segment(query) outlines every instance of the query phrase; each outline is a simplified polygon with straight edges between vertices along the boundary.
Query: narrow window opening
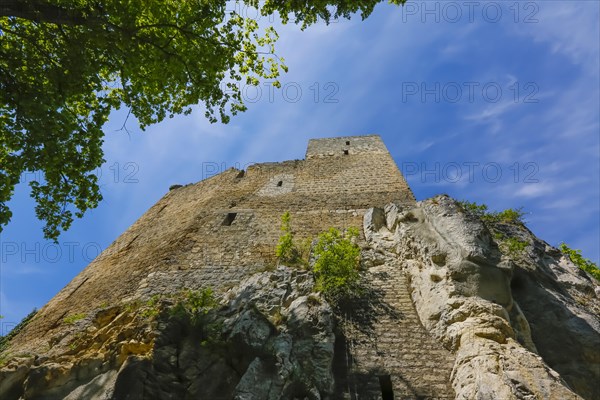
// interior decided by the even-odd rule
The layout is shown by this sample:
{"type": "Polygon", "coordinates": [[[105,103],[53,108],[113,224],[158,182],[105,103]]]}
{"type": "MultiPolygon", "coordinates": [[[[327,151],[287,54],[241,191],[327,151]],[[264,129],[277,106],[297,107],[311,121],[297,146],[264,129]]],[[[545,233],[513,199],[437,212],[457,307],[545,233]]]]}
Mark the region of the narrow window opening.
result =
{"type": "Polygon", "coordinates": [[[390,375],[382,375],[384,376],[379,376],[379,381],[382,394],[382,400],[393,400],[394,398],[393,388],[390,375]]]}
{"type": "Polygon", "coordinates": [[[278,181],[277,186],[280,187],[282,186],[283,182],[284,181],[278,181]]]}
{"type": "Polygon", "coordinates": [[[224,220],[222,224],[222,226],[231,226],[237,215],[237,213],[228,213],[224,220]]]}
{"type": "Polygon", "coordinates": [[[350,141],[346,141],[346,145],[350,145],[350,141]]]}
{"type": "Polygon", "coordinates": [[[245,176],[245,172],[246,171],[242,170],[237,174],[236,178],[239,179],[243,178],[245,176]]]}
{"type": "Polygon", "coordinates": [[[344,150],[343,153],[344,155],[348,155],[349,153],[349,151],[348,150],[344,150]]]}

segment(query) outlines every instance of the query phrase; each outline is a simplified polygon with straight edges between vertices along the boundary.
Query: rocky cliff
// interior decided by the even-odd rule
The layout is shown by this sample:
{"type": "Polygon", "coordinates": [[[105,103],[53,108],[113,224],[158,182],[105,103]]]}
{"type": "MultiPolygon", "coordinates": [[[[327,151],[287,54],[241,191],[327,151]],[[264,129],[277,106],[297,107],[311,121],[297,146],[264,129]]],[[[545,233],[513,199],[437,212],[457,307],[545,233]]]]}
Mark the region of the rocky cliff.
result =
{"type": "MultiPolygon", "coordinates": [[[[486,223],[446,196],[439,196],[412,206],[390,205],[365,212],[362,263],[363,283],[372,289],[360,305],[337,315],[319,293],[314,292],[311,272],[283,266],[255,274],[232,287],[215,294],[213,306],[187,304],[185,294],[152,295],[143,291],[117,305],[101,307],[71,324],[59,337],[49,337],[46,349],[7,348],[0,373],[0,398],[5,399],[196,399],[388,398],[389,392],[409,398],[504,399],[595,399],[600,397],[600,285],[575,266],[556,249],[537,238],[520,223],[486,223]],[[388,390],[385,379],[369,383],[369,364],[380,365],[374,376],[391,376],[388,390]],[[506,238],[516,238],[527,245],[516,252],[505,248],[506,238]],[[363,320],[349,321],[363,310],[363,320]],[[403,373],[405,385],[394,382],[403,373]],[[397,359],[395,367],[384,360],[397,359]]],[[[158,280],[179,280],[182,285],[191,277],[164,274],[158,280]]]]}
{"type": "Polygon", "coordinates": [[[486,222],[443,195],[412,205],[391,203],[383,208],[371,208],[364,213],[361,264],[363,295],[344,309],[329,304],[320,293],[315,293],[312,272],[286,266],[264,267],[235,283],[208,292],[203,277],[195,270],[154,271],[144,279],[135,293],[114,304],[104,304],[56,323],[62,326],[36,341],[19,340],[20,332],[3,352],[0,370],[0,399],[378,399],[398,398],[407,399],[600,399],[600,285],[551,246],[537,238],[521,223],[486,222]],[[510,237],[524,244],[516,250],[509,245],[510,237]]]}
{"type": "Polygon", "coordinates": [[[521,223],[485,222],[446,196],[439,196],[419,203],[416,207],[399,208],[392,203],[384,209],[371,209],[365,219],[365,233],[371,246],[385,259],[398,259],[410,282],[414,304],[422,325],[456,356],[450,380],[458,399],[562,399],[575,398],[598,399],[600,393],[600,285],[587,274],[576,267],[556,249],[536,237],[521,223]],[[509,245],[515,241],[524,244],[516,250],[509,245]]]}
{"type": "Polygon", "coordinates": [[[200,311],[202,299],[198,296],[194,310],[194,298],[171,296],[134,299],[119,306],[96,310],[90,318],[76,322],[72,329],[42,354],[15,355],[0,371],[0,398],[5,399],[19,398],[34,399],[240,399],[324,398],[333,392],[334,383],[332,367],[335,337],[331,309],[318,293],[312,293],[313,282],[310,273],[282,266],[273,271],[260,272],[224,293],[210,306],[200,311]]]}

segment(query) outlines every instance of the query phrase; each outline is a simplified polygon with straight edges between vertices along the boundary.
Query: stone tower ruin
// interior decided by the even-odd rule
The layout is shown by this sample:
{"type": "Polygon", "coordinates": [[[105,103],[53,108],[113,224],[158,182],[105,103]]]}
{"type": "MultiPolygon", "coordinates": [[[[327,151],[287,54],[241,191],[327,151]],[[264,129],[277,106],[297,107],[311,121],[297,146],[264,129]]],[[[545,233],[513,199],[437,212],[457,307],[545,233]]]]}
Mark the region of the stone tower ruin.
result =
{"type": "MultiPolygon", "coordinates": [[[[356,227],[361,229],[360,245],[363,249],[364,278],[369,284],[370,296],[357,302],[348,315],[339,315],[335,341],[314,342],[316,347],[332,345],[330,364],[336,387],[318,392],[307,390],[306,398],[353,399],[453,399],[456,389],[480,387],[454,382],[452,375],[468,381],[473,375],[458,376],[452,372],[457,360],[455,352],[442,345],[443,332],[437,324],[438,338],[432,335],[433,316],[424,322],[415,308],[415,297],[421,302],[428,290],[438,294],[436,286],[443,278],[422,268],[442,268],[447,260],[438,254],[430,255],[426,246],[424,260],[411,276],[400,258],[389,256],[393,244],[391,235],[379,237],[380,244],[366,236],[417,220],[409,216],[400,221],[397,210],[418,207],[415,198],[380,137],[371,135],[341,137],[310,140],[304,160],[253,164],[245,170],[230,169],[195,184],[173,187],[152,207],[49,302],[10,343],[9,353],[36,355],[15,360],[0,370],[0,395],[17,399],[84,398],[120,398],[117,394],[146,378],[131,378],[137,374],[149,377],[151,372],[184,380],[185,370],[169,375],[156,363],[150,366],[146,361],[162,340],[157,333],[127,314],[125,305],[175,293],[184,288],[195,290],[210,287],[221,294],[263,272],[272,270],[276,263],[274,250],[280,236],[280,218],[283,213],[290,212],[294,234],[297,239],[312,238],[331,227],[341,229],[356,227]],[[81,315],[82,320],[73,325],[64,323],[69,315],[81,315]],[[134,355],[145,367],[125,368],[134,355]],[[421,273],[427,280],[414,296],[415,284],[421,273]]],[[[258,399],[263,395],[244,394],[251,380],[266,374],[270,370],[256,359],[238,363],[228,376],[227,395],[218,398],[219,389],[212,388],[211,399],[216,398],[258,399]]],[[[185,398],[168,394],[170,389],[134,398],[185,398]]],[[[289,281],[272,283],[287,294],[291,289],[289,281]]],[[[305,273],[280,270],[286,277],[305,273]]],[[[153,387],[160,388],[162,377],[152,382],[153,387]]],[[[418,250],[409,250],[411,259],[419,256],[418,250]]],[[[269,285],[276,275],[263,281],[269,285]]],[[[284,394],[267,398],[289,398],[284,394]]],[[[444,320],[439,311],[434,317],[444,320]]]]}

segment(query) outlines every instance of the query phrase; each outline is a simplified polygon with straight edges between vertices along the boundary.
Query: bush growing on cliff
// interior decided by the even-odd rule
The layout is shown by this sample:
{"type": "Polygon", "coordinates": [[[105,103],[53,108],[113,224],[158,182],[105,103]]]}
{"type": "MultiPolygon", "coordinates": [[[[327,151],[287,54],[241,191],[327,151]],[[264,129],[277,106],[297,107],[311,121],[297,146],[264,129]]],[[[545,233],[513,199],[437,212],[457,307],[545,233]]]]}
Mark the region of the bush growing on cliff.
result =
{"type": "Polygon", "coordinates": [[[472,202],[465,200],[461,201],[457,201],[458,205],[464,210],[479,217],[483,217],[487,212],[488,208],[488,206],[484,204],[477,204],[476,202],[472,202]]]}
{"type": "Polygon", "coordinates": [[[180,300],[173,307],[170,312],[173,317],[189,321],[190,325],[199,331],[203,345],[214,340],[221,330],[221,326],[220,322],[216,321],[210,316],[210,312],[218,306],[218,302],[211,287],[196,291],[189,290],[182,292],[180,300]]]}
{"type": "Polygon", "coordinates": [[[307,267],[311,244],[311,239],[307,238],[301,242],[300,247],[296,243],[291,228],[291,217],[289,212],[285,212],[281,218],[281,234],[275,252],[276,256],[280,262],[289,266],[296,266],[307,267]]]}
{"type": "Polygon", "coordinates": [[[299,252],[294,244],[293,235],[291,231],[290,221],[291,219],[290,213],[287,210],[281,217],[281,228],[280,226],[281,234],[278,244],[276,248],[276,255],[279,260],[284,263],[292,263],[297,262],[299,256],[299,252]]]}
{"type": "Polygon", "coordinates": [[[513,223],[524,224],[524,217],[526,213],[523,211],[523,207],[520,207],[516,209],[511,208],[498,212],[489,213],[483,218],[492,221],[490,222],[513,223]]]}
{"type": "Polygon", "coordinates": [[[182,298],[176,303],[171,312],[172,315],[182,317],[188,317],[194,326],[202,321],[203,317],[207,315],[218,304],[213,292],[212,288],[205,288],[205,289],[198,291],[187,290],[182,293],[182,298]]]}
{"type": "Polygon", "coordinates": [[[562,253],[566,256],[579,268],[583,270],[593,276],[596,280],[600,281],[600,270],[597,264],[596,264],[590,260],[583,257],[580,250],[576,249],[572,249],[564,243],[560,243],[559,247],[562,253]]]}
{"type": "Polygon", "coordinates": [[[289,212],[285,212],[281,218],[281,233],[275,252],[279,261],[289,266],[299,266],[308,267],[312,248],[312,256],[314,261],[312,268],[315,278],[315,290],[322,292],[325,298],[333,303],[337,303],[342,299],[351,297],[359,293],[359,275],[358,271],[360,248],[353,242],[359,235],[358,228],[349,228],[343,235],[339,230],[332,228],[318,235],[316,243],[313,247],[311,238],[306,238],[299,247],[295,243],[290,224],[291,218],[289,212]]]}
{"type": "Polygon", "coordinates": [[[511,208],[498,212],[496,211],[488,211],[488,206],[485,204],[479,204],[465,200],[461,201],[457,201],[461,208],[470,213],[479,217],[486,222],[521,224],[525,224],[524,217],[526,213],[523,210],[523,206],[515,209],[511,208]]]}
{"type": "Polygon", "coordinates": [[[359,282],[359,271],[358,271],[360,252],[360,248],[353,242],[359,235],[358,229],[354,228],[350,228],[343,234],[338,230],[334,228],[330,228],[327,232],[322,233],[318,236],[318,240],[313,250],[313,253],[315,261],[312,269],[315,276],[315,289],[322,292],[327,300],[337,303],[342,300],[356,295],[360,293],[359,282]]]}
{"type": "Polygon", "coordinates": [[[521,240],[516,237],[506,237],[503,233],[499,232],[495,232],[494,235],[495,239],[499,242],[500,248],[510,256],[513,257],[517,257],[523,254],[524,251],[529,244],[529,242],[521,240]]]}

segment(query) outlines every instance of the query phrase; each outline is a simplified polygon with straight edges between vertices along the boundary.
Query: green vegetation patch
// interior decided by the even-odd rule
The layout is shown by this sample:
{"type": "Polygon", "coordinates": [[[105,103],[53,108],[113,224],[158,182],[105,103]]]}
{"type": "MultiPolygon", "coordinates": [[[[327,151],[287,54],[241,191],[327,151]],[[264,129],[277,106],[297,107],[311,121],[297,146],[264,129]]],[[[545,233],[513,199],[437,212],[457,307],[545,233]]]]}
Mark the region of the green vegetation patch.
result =
{"type": "Polygon", "coordinates": [[[357,228],[350,228],[343,234],[338,230],[334,228],[330,228],[327,232],[321,233],[313,250],[313,254],[315,261],[312,270],[315,276],[315,289],[323,293],[324,297],[328,300],[337,303],[341,300],[356,296],[360,293],[359,281],[360,277],[359,272],[360,250],[359,246],[355,243],[355,239],[359,236],[359,232],[357,228]]]}
{"type": "MultiPolygon", "coordinates": [[[[465,201],[456,201],[463,210],[482,219],[486,223],[493,233],[501,248],[511,256],[517,256],[521,254],[529,244],[528,242],[515,237],[507,237],[501,232],[494,227],[494,223],[501,223],[525,226],[524,218],[525,214],[522,207],[515,209],[510,208],[499,212],[489,212],[487,204],[481,204],[464,200],[465,201]]],[[[559,247],[562,253],[567,257],[579,268],[588,273],[597,280],[600,281],[600,270],[597,264],[583,257],[580,250],[576,249],[572,249],[564,243],[560,243],[559,247]]]]}
{"type": "Polygon", "coordinates": [[[466,211],[481,218],[484,222],[499,223],[516,224],[525,225],[524,217],[526,214],[523,210],[523,206],[515,209],[511,208],[499,212],[495,211],[489,211],[487,204],[479,204],[464,200],[456,202],[462,207],[461,208],[466,211]]]}
{"type": "Polygon", "coordinates": [[[218,306],[218,302],[213,290],[209,287],[198,291],[186,290],[181,293],[177,302],[170,310],[170,315],[175,318],[189,322],[192,327],[197,330],[201,337],[201,344],[204,345],[217,342],[217,339],[222,329],[222,321],[215,319],[211,312],[218,306]]]}
{"type": "Polygon", "coordinates": [[[287,210],[281,217],[281,235],[278,242],[275,253],[278,259],[283,263],[290,264],[294,264],[300,261],[300,253],[294,243],[294,239],[290,224],[291,217],[289,212],[287,210]]]}
{"type": "Polygon", "coordinates": [[[155,294],[142,306],[142,310],[140,315],[144,318],[149,319],[153,319],[157,317],[160,313],[161,307],[160,308],[161,295],[155,294]]]}
{"type": "Polygon", "coordinates": [[[307,268],[310,252],[312,240],[309,237],[302,241],[299,245],[295,242],[291,227],[291,218],[290,213],[286,211],[281,217],[281,235],[275,250],[275,254],[279,262],[288,266],[307,268]]]}
{"type": "Polygon", "coordinates": [[[600,281],[600,270],[597,264],[588,259],[584,258],[581,253],[581,250],[576,249],[572,249],[564,243],[560,243],[559,247],[562,253],[566,256],[579,268],[590,274],[592,276],[597,280],[600,281]]]}
{"type": "Polygon", "coordinates": [[[278,260],[288,266],[298,266],[309,269],[312,254],[312,269],[315,279],[315,290],[323,293],[324,297],[334,305],[343,300],[360,295],[359,281],[360,277],[359,271],[360,249],[355,242],[359,235],[359,229],[354,227],[348,229],[343,233],[337,229],[333,228],[319,234],[314,245],[311,238],[304,239],[299,247],[295,242],[291,227],[291,218],[289,212],[285,212],[281,218],[281,235],[275,250],[278,260]]]}
{"type": "Polygon", "coordinates": [[[515,257],[521,255],[529,244],[528,242],[519,239],[515,237],[510,237],[503,239],[502,244],[506,249],[509,256],[515,257]]]}
{"type": "Polygon", "coordinates": [[[75,313],[77,314],[72,314],[68,316],[63,319],[63,322],[67,324],[73,324],[80,320],[84,319],[86,316],[86,314],[84,313],[75,313]]]}

